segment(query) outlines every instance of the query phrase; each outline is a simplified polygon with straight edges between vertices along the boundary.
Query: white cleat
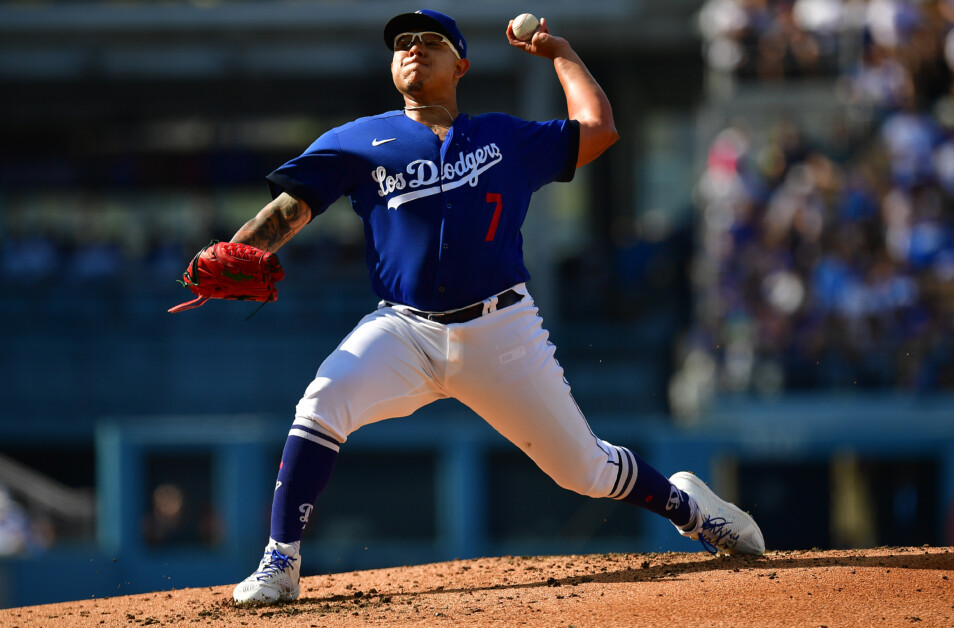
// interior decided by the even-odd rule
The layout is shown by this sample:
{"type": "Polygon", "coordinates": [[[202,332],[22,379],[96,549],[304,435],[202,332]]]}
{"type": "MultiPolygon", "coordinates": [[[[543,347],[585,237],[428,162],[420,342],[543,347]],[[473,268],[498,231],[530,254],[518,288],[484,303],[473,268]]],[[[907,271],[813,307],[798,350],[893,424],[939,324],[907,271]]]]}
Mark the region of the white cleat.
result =
{"type": "Polygon", "coordinates": [[[669,478],[670,482],[691,497],[697,505],[697,513],[695,519],[685,528],[677,527],[682,535],[701,542],[706,550],[715,555],[720,550],[731,553],[762,555],[765,549],[764,539],[758,526],[752,517],[733,504],[720,499],[701,479],[689,472],[678,472],[669,478]]]}
{"type": "Polygon", "coordinates": [[[273,604],[293,601],[298,598],[300,590],[299,584],[300,576],[300,542],[286,544],[270,539],[258,568],[255,572],[235,587],[233,594],[234,601],[239,604],[256,603],[273,604]]]}

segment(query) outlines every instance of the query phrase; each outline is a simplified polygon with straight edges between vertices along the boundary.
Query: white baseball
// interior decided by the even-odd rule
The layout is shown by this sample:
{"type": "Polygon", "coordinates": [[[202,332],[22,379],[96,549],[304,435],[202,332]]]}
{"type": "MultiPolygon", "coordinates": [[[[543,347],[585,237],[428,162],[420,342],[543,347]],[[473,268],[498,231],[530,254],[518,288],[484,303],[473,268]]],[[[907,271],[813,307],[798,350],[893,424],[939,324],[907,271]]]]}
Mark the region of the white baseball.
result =
{"type": "Polygon", "coordinates": [[[532,14],[525,13],[516,17],[513,21],[513,32],[515,37],[521,41],[529,41],[540,24],[539,20],[532,14]]]}

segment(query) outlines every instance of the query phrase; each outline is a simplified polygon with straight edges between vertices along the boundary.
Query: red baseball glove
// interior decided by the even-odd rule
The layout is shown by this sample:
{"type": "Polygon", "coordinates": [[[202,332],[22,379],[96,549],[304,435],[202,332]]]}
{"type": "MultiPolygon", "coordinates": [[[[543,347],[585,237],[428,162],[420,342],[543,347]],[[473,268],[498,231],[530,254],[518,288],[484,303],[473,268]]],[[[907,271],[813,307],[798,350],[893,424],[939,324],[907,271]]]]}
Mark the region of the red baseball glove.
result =
{"type": "Polygon", "coordinates": [[[263,303],[277,300],[277,284],[285,275],[276,254],[246,244],[228,243],[212,240],[209,245],[199,251],[178,281],[193,292],[197,298],[168,309],[173,313],[199,307],[211,298],[258,301],[263,303]]]}

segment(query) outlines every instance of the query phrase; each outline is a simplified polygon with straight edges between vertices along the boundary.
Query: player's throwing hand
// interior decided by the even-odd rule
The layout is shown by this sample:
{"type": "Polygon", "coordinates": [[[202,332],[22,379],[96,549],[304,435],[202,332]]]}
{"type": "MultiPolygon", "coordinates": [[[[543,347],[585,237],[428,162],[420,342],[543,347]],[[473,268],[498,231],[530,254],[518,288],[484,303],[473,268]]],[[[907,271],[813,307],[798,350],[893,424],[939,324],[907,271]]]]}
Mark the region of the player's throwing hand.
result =
{"type": "Polygon", "coordinates": [[[506,31],[506,35],[511,46],[521,49],[530,54],[550,59],[553,59],[557,54],[559,45],[569,45],[565,39],[552,35],[548,28],[546,18],[542,18],[539,25],[531,38],[525,41],[519,40],[514,33],[513,28],[513,20],[510,20],[506,31]]]}

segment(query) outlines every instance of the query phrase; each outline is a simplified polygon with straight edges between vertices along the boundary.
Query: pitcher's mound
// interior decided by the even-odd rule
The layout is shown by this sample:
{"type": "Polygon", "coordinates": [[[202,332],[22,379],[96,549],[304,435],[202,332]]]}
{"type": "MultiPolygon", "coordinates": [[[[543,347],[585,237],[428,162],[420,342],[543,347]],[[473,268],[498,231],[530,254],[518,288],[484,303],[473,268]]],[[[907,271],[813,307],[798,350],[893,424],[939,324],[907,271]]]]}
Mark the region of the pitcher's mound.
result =
{"type": "Polygon", "coordinates": [[[303,579],[299,601],[277,607],[233,605],[230,585],[0,610],[0,626],[14,628],[55,627],[98,628],[116,626],[308,627],[381,626],[506,626],[575,627],[672,626],[954,626],[954,554],[950,548],[921,547],[860,550],[769,552],[762,558],[681,553],[489,558],[308,577],[303,579]]]}

